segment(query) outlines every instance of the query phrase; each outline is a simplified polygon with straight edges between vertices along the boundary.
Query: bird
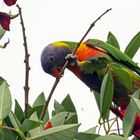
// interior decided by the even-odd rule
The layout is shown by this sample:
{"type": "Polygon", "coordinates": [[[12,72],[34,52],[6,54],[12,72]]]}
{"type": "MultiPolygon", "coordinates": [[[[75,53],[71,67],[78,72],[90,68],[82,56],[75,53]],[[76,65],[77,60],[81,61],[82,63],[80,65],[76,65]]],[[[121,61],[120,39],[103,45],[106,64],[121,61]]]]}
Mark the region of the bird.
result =
{"type": "Polygon", "coordinates": [[[45,47],[42,52],[41,57],[41,64],[44,71],[49,74],[57,78],[60,76],[60,72],[62,68],[66,62],[67,61],[69,62],[67,68],[68,69],[76,75],[85,85],[89,87],[91,91],[95,91],[99,93],[100,93],[103,79],[107,72],[109,70],[112,76],[114,85],[113,100],[114,103],[119,106],[122,110],[126,109],[130,101],[130,97],[134,92],[140,88],[140,69],[137,63],[134,62],[131,58],[121,51],[113,46],[107,43],[97,39],[88,39],[80,44],[80,45],[77,49],[74,55],[72,55],[73,50],[74,50],[78,43],[73,41],[57,41],[50,44],[45,47]]]}

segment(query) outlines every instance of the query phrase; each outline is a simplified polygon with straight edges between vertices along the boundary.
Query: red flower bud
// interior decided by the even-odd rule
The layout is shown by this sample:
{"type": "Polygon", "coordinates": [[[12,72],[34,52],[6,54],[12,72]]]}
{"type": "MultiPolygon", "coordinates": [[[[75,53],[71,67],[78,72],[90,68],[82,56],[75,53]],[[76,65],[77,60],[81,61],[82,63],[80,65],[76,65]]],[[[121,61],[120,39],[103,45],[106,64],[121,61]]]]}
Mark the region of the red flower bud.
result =
{"type": "Polygon", "coordinates": [[[50,121],[48,121],[44,126],[44,130],[46,130],[53,127],[50,121]]]}
{"type": "Polygon", "coordinates": [[[0,24],[4,29],[9,31],[10,29],[9,30],[10,21],[10,17],[7,13],[1,12],[0,13],[0,24]]]}
{"type": "Polygon", "coordinates": [[[5,4],[9,6],[11,6],[15,4],[17,0],[4,0],[5,4]]]}

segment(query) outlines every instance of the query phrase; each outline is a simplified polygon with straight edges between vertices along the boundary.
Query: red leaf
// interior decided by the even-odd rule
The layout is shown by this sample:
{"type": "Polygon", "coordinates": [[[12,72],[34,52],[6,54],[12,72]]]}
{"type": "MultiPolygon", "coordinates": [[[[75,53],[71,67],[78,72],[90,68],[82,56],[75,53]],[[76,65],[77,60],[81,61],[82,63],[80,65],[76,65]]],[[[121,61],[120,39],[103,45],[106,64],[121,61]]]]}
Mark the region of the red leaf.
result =
{"type": "Polygon", "coordinates": [[[7,13],[1,12],[0,13],[0,24],[4,29],[9,31],[10,29],[9,30],[10,21],[10,17],[7,13]]]}
{"type": "Polygon", "coordinates": [[[45,124],[44,129],[45,130],[46,130],[53,127],[50,121],[49,121],[45,124]]]}
{"type": "Polygon", "coordinates": [[[5,4],[9,6],[11,6],[15,4],[17,0],[4,0],[5,4]]]}

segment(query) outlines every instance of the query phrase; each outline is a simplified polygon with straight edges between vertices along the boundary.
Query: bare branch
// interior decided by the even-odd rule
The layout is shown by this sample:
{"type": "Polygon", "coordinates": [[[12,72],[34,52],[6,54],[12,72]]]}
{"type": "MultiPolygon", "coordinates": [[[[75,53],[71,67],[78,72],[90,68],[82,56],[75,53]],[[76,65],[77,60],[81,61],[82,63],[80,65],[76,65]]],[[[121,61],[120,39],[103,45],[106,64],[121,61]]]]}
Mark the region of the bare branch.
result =
{"type": "Polygon", "coordinates": [[[19,13],[21,24],[23,36],[23,39],[24,43],[23,44],[25,52],[25,57],[24,61],[25,65],[25,84],[24,88],[25,94],[25,118],[29,117],[28,116],[28,104],[29,90],[30,89],[29,86],[29,72],[30,68],[29,63],[29,56],[30,56],[28,52],[28,47],[26,38],[25,29],[23,18],[22,13],[22,12],[21,8],[18,4],[17,7],[19,11],[19,13]]]}

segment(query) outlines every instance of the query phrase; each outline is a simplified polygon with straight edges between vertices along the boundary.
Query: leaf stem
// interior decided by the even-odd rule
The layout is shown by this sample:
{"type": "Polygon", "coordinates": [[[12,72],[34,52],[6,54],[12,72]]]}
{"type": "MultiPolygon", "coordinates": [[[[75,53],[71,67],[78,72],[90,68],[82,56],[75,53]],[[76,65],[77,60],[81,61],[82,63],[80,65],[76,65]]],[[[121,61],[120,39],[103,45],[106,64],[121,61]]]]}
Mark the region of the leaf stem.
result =
{"type": "Polygon", "coordinates": [[[28,104],[29,90],[30,89],[29,86],[29,72],[30,68],[29,63],[29,56],[30,56],[28,52],[28,47],[26,38],[25,29],[23,18],[22,14],[22,10],[20,6],[18,4],[17,7],[19,11],[19,13],[21,24],[23,36],[23,39],[24,43],[23,44],[25,52],[25,57],[24,61],[25,65],[25,84],[24,88],[25,96],[25,118],[28,118],[28,104]]]}
{"type": "Polygon", "coordinates": [[[22,132],[22,131],[19,130],[11,127],[0,125],[0,128],[10,130],[15,132],[19,134],[22,139],[23,140],[27,140],[27,139],[22,132]]]}
{"type": "MultiPolygon", "coordinates": [[[[48,105],[55,89],[60,80],[60,79],[64,73],[66,67],[68,66],[69,62],[68,60],[67,60],[60,72],[59,76],[60,75],[58,78],[57,77],[51,91],[48,97],[48,99],[47,99],[42,112],[40,119],[43,120],[44,117],[47,109],[48,107],[48,105]]],[[[96,19],[96,20],[92,22],[87,31],[86,31],[84,35],[79,42],[75,48],[72,53],[73,56],[77,50],[82,42],[93,27],[95,26],[96,22],[100,20],[101,18],[102,17],[108,12],[113,9],[110,9],[112,8],[108,9],[96,19]]]]}

